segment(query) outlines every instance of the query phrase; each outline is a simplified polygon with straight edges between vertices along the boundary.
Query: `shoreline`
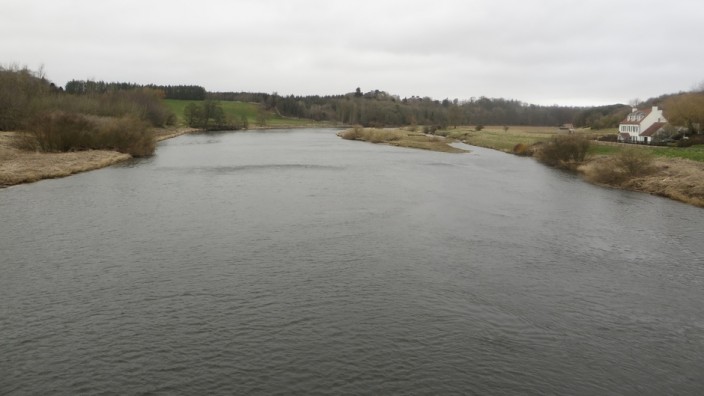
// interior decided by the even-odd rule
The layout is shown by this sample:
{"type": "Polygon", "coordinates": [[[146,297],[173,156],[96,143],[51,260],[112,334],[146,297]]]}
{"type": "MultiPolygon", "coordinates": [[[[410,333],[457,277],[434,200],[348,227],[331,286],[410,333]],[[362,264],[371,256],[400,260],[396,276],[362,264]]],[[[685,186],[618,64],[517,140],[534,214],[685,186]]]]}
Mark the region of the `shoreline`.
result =
{"type": "Polygon", "coordinates": [[[598,172],[598,167],[604,164],[609,164],[610,159],[605,156],[598,156],[587,160],[577,167],[576,171],[584,181],[597,186],[649,194],[666,198],[694,206],[704,208],[704,163],[680,158],[657,158],[653,160],[653,173],[632,177],[619,183],[602,183],[592,180],[594,172],[598,172]]]}
{"type": "MultiPolygon", "coordinates": [[[[134,158],[129,154],[108,150],[92,150],[69,152],[46,153],[21,150],[15,147],[14,143],[18,137],[17,132],[0,132],[0,188],[4,188],[24,184],[33,183],[41,180],[66,177],[75,174],[107,167],[134,158]]],[[[157,142],[186,134],[200,131],[200,129],[179,127],[177,128],[155,129],[155,138],[157,142]]]]}
{"type": "MultiPolygon", "coordinates": [[[[599,167],[613,167],[613,158],[605,155],[598,155],[587,159],[574,169],[569,170],[578,174],[583,181],[596,186],[650,194],[666,198],[694,206],[704,208],[704,163],[687,159],[660,157],[653,159],[652,170],[643,175],[633,176],[609,183],[598,182],[597,174],[599,167]]],[[[394,131],[405,134],[409,133],[399,128],[386,130],[378,135],[370,137],[364,134],[365,129],[360,128],[342,131],[337,134],[340,138],[411,148],[420,148],[439,152],[446,151],[435,145],[429,145],[421,147],[398,144],[398,136],[394,136],[394,131]]],[[[486,148],[509,154],[517,154],[496,144],[480,144],[472,139],[467,139],[466,133],[464,139],[456,137],[442,138],[445,143],[454,140],[468,145],[486,148]]],[[[515,148],[515,142],[508,145],[515,148]]]]}
{"type": "MultiPolygon", "coordinates": [[[[44,153],[20,150],[13,145],[19,135],[14,132],[0,132],[0,188],[35,182],[46,179],[59,178],[106,167],[131,159],[132,155],[106,150],[93,150],[57,153],[44,153]]],[[[655,171],[647,175],[635,177],[616,184],[601,183],[590,180],[590,176],[599,165],[610,160],[608,156],[597,156],[588,159],[575,170],[585,182],[598,186],[650,194],[663,197],[699,207],[704,208],[704,163],[685,159],[659,157],[654,162],[655,171]]],[[[178,128],[155,129],[155,140],[158,142],[183,135],[203,131],[197,128],[177,127],[178,128]]],[[[479,146],[507,153],[511,153],[485,144],[479,146]]],[[[255,130],[278,129],[269,127],[260,127],[255,130]]],[[[410,147],[433,150],[433,147],[417,147],[410,147]]],[[[455,139],[472,146],[472,142],[455,139]]]]}
{"type": "MultiPolygon", "coordinates": [[[[131,155],[110,150],[90,150],[70,152],[59,152],[51,153],[27,151],[16,148],[15,143],[19,136],[18,132],[0,132],[0,189],[23,184],[33,183],[41,180],[59,178],[110,166],[133,158],[131,155]]],[[[168,128],[154,128],[156,143],[186,134],[202,132],[201,128],[181,127],[172,127],[168,128]]],[[[249,128],[253,130],[285,129],[297,127],[278,126],[270,127],[265,126],[249,128]]]]}
{"type": "MultiPolygon", "coordinates": [[[[571,171],[579,175],[584,182],[597,186],[649,194],[658,196],[694,206],[704,208],[704,163],[687,159],[679,158],[658,157],[653,160],[653,167],[654,171],[650,174],[632,177],[619,183],[601,183],[593,180],[593,174],[598,167],[612,160],[609,156],[597,155],[587,159],[571,171]]],[[[513,152],[489,145],[480,145],[467,141],[459,140],[464,143],[515,155],[513,152]]],[[[635,146],[640,149],[647,146],[635,146]]]]}

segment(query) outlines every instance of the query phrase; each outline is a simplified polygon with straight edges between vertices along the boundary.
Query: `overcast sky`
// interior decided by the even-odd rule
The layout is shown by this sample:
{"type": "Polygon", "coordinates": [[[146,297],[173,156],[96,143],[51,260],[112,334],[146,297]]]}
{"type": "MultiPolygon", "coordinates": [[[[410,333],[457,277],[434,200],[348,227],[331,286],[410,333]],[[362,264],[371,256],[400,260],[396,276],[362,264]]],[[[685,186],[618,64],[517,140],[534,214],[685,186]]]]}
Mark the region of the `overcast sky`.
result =
{"type": "Polygon", "coordinates": [[[0,0],[0,63],[5,66],[15,63],[35,70],[42,64],[49,79],[62,86],[72,78],[164,84],[198,84],[210,91],[234,91],[277,92],[282,95],[343,94],[360,87],[364,92],[377,89],[402,96],[429,96],[435,99],[465,99],[482,96],[515,99],[534,104],[589,105],[620,103],[691,89],[704,81],[704,3],[700,0],[403,0],[319,0],[50,0],[0,0]]]}

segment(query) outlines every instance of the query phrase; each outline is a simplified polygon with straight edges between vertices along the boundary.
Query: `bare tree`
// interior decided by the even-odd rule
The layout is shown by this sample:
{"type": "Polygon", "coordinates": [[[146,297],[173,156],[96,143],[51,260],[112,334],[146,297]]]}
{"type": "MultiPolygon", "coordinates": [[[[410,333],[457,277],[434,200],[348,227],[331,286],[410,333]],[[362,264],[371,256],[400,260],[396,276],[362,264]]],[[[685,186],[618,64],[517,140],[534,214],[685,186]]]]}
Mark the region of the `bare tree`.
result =
{"type": "Polygon", "coordinates": [[[704,93],[699,93],[688,93],[675,96],[667,99],[663,106],[665,109],[668,120],[672,124],[686,127],[690,133],[699,133],[703,124],[704,126],[704,93]]]}

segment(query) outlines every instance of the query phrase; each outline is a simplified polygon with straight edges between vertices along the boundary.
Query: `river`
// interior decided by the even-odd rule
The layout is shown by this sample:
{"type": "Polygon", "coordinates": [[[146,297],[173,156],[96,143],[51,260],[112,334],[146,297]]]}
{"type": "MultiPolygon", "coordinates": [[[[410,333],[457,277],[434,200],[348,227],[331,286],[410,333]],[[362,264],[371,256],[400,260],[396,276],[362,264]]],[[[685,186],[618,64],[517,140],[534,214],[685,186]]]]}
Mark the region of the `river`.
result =
{"type": "Polygon", "coordinates": [[[156,156],[82,174],[0,190],[0,395],[148,394],[152,395],[193,394],[536,394],[704,394],[704,210],[658,197],[592,186],[572,174],[545,167],[532,160],[474,147],[469,154],[446,154],[342,140],[330,129],[186,135],[160,143],[156,156]]]}

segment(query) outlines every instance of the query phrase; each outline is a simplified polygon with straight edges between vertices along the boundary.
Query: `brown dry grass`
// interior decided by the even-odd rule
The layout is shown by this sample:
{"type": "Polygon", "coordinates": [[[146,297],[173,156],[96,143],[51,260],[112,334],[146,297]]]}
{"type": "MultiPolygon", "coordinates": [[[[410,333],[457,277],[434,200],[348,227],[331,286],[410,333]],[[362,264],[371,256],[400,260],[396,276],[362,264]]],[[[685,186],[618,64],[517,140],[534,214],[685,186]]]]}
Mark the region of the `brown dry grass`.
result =
{"type": "Polygon", "coordinates": [[[580,167],[579,171],[584,174],[585,178],[595,183],[628,190],[644,192],[669,198],[700,207],[704,207],[704,163],[700,162],[677,158],[656,158],[652,161],[650,173],[628,177],[616,177],[604,180],[602,175],[603,169],[613,169],[617,167],[616,158],[605,156],[599,156],[592,159],[580,167]]]}
{"type": "MultiPolygon", "coordinates": [[[[22,142],[22,135],[14,132],[0,132],[0,187],[4,187],[24,183],[34,182],[43,179],[63,177],[78,173],[105,167],[132,158],[129,154],[105,150],[94,150],[59,153],[43,153],[18,149],[22,142]]],[[[157,128],[155,132],[157,141],[163,140],[184,134],[199,131],[193,128],[157,128]]]]}
{"type": "Polygon", "coordinates": [[[455,140],[436,136],[428,136],[423,134],[401,129],[383,129],[355,127],[338,133],[338,136],[348,140],[358,140],[367,141],[373,143],[382,143],[400,147],[429,150],[434,151],[453,153],[463,153],[468,151],[451,146],[447,144],[455,140]]]}
{"type": "Polygon", "coordinates": [[[0,149],[0,186],[7,186],[38,181],[42,179],[63,177],[73,174],[100,168],[131,158],[129,154],[112,151],[96,150],[62,153],[43,153],[23,151],[16,149],[8,149],[4,147],[0,149]]]}
{"type": "Polygon", "coordinates": [[[172,127],[170,128],[162,128],[154,129],[155,136],[156,142],[176,137],[182,135],[201,131],[201,129],[188,127],[172,127]]]}

